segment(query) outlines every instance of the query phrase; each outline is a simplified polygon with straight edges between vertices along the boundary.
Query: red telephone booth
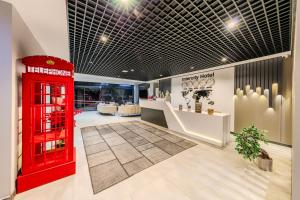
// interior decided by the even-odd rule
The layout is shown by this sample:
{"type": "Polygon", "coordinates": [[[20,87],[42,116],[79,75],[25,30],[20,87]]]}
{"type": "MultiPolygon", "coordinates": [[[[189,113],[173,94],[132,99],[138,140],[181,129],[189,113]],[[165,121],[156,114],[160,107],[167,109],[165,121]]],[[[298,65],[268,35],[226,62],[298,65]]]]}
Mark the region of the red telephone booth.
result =
{"type": "Polygon", "coordinates": [[[22,167],[21,173],[17,179],[17,192],[21,192],[53,181],[75,173],[75,149],[73,143],[73,111],[74,107],[73,103],[74,93],[73,64],[58,58],[46,56],[30,56],[22,59],[22,63],[26,66],[26,72],[22,76],[22,156],[22,167]]]}

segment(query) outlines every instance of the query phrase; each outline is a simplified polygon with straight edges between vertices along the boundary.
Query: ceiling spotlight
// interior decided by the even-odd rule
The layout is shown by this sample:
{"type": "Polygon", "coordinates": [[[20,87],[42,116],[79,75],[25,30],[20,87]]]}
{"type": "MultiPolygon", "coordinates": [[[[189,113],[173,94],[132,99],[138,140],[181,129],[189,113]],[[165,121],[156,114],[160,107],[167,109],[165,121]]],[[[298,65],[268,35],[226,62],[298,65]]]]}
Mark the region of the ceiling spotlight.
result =
{"type": "Polygon", "coordinates": [[[93,64],[92,60],[91,62],[90,60],[89,64],[93,64]]]}
{"type": "Polygon", "coordinates": [[[132,69],[129,71],[133,72],[136,70],[132,69]]]}
{"type": "Polygon", "coordinates": [[[194,69],[194,67],[190,67],[190,69],[194,69]]]}
{"type": "Polygon", "coordinates": [[[133,12],[134,15],[138,18],[142,17],[142,14],[136,9],[134,9],[133,12]]]}
{"type": "Polygon", "coordinates": [[[234,18],[230,19],[230,20],[226,22],[227,29],[231,30],[235,29],[238,25],[239,21],[237,18],[234,18]]]}
{"type": "Polygon", "coordinates": [[[161,74],[158,76],[162,77],[164,75],[161,74]]]}
{"type": "Polygon", "coordinates": [[[226,62],[227,60],[228,59],[224,57],[220,60],[223,62],[226,62]]]}
{"type": "Polygon", "coordinates": [[[108,37],[105,35],[101,35],[100,40],[101,42],[106,43],[108,41],[108,37]]]}
{"type": "Polygon", "coordinates": [[[128,70],[122,70],[122,73],[128,73],[128,70]]]}

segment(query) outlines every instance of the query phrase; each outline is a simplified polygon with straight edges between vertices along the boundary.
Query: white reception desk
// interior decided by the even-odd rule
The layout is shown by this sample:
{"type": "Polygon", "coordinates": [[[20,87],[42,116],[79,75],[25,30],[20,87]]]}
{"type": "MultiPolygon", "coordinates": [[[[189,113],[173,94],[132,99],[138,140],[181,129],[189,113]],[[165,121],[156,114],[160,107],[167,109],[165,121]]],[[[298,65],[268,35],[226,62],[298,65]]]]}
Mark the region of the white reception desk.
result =
{"type": "Polygon", "coordinates": [[[205,112],[201,113],[195,113],[194,111],[180,110],[173,108],[169,102],[161,101],[153,101],[143,100],[139,102],[142,109],[142,120],[148,121],[143,116],[143,109],[150,109],[146,112],[148,113],[152,110],[159,110],[163,112],[168,129],[169,129],[185,136],[212,144],[220,147],[224,147],[229,141],[230,137],[230,115],[223,113],[214,113],[213,115],[209,115],[205,112]]]}

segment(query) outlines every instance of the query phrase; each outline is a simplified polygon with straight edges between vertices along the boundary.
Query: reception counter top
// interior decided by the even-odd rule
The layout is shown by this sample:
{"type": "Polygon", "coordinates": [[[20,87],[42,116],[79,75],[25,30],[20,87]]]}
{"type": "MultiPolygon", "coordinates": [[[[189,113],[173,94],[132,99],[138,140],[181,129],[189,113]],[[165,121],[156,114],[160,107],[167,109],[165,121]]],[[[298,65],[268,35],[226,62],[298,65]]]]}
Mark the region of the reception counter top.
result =
{"type": "Polygon", "coordinates": [[[195,139],[207,142],[220,147],[224,147],[229,141],[230,133],[230,115],[225,113],[217,113],[217,112],[212,115],[208,115],[207,112],[197,113],[193,111],[180,110],[173,108],[169,102],[161,101],[147,101],[145,100],[140,102],[140,105],[142,109],[141,116],[142,120],[144,120],[162,126],[178,133],[186,136],[195,139]]]}

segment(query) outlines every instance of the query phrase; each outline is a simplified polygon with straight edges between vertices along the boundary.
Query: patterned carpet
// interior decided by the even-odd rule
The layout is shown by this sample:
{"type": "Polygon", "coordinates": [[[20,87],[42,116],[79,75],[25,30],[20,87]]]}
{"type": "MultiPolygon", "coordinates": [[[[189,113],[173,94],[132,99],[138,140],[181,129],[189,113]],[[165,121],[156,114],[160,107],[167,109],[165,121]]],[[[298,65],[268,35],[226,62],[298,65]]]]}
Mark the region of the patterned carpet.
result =
{"type": "Polygon", "coordinates": [[[147,168],[171,157],[172,156],[196,145],[195,143],[156,128],[137,121],[132,122],[116,123],[82,128],[81,131],[88,162],[91,180],[94,194],[98,193],[107,188],[147,168]]]}

